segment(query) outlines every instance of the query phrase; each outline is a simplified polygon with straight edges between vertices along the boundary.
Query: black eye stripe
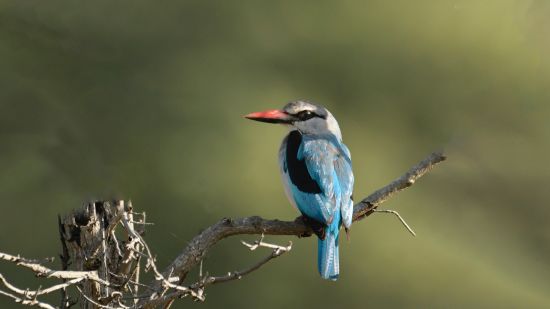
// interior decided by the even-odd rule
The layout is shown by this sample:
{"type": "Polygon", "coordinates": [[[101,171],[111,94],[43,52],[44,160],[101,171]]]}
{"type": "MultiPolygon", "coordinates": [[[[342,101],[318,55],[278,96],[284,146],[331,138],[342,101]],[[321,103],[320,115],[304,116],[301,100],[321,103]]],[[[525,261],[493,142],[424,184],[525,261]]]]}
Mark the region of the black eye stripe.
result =
{"type": "Polygon", "coordinates": [[[307,110],[299,112],[295,115],[300,121],[304,121],[315,117],[319,117],[317,114],[311,111],[307,110]]]}

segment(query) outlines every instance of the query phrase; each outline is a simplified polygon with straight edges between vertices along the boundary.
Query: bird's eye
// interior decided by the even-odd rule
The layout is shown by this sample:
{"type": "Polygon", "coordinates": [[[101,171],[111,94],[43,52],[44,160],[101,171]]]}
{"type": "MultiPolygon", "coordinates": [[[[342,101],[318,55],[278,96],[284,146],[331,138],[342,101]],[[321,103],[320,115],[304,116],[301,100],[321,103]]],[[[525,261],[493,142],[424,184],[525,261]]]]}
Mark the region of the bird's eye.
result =
{"type": "Polygon", "coordinates": [[[307,110],[299,112],[296,116],[302,121],[304,121],[312,118],[316,116],[316,114],[311,111],[307,110]]]}

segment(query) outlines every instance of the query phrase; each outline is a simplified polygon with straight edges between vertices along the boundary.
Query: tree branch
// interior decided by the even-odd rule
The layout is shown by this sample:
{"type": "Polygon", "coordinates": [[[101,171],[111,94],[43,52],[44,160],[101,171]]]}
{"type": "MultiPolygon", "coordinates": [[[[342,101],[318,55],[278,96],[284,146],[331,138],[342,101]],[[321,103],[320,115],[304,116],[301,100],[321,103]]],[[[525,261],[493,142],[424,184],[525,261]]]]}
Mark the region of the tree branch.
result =
{"type": "MultiPolygon", "coordinates": [[[[246,234],[293,235],[298,237],[311,235],[313,231],[299,218],[293,221],[268,220],[257,216],[248,217],[235,219],[225,218],[214,224],[192,239],[186,247],[163,272],[162,276],[177,276],[182,283],[188,272],[204,258],[207,251],[219,241],[230,236],[246,234]]],[[[403,175],[365,198],[354,206],[353,221],[361,220],[372,214],[377,207],[398,192],[412,186],[417,180],[428,172],[436,165],[447,158],[442,152],[434,152],[410,169],[403,175]]],[[[139,304],[145,308],[151,308],[148,302],[159,297],[158,293],[153,293],[148,300],[142,300],[139,304]]],[[[150,284],[155,291],[160,291],[162,283],[157,281],[150,284]]]]}
{"type": "Polygon", "coordinates": [[[53,270],[42,265],[37,261],[28,260],[23,258],[19,256],[15,256],[8,254],[0,252],[0,260],[10,261],[18,265],[29,269],[36,273],[36,275],[40,277],[51,278],[55,278],[68,280],[73,279],[84,279],[97,282],[106,286],[110,286],[110,283],[98,277],[97,271],[61,271],[53,270]]]}
{"type": "MultiPolygon", "coordinates": [[[[63,252],[61,256],[62,270],[54,270],[42,265],[42,261],[32,260],[0,252],[0,259],[31,270],[39,277],[60,279],[64,282],[43,289],[31,290],[18,288],[0,274],[0,284],[7,290],[0,290],[0,294],[8,297],[21,304],[51,309],[56,307],[40,301],[36,298],[59,290],[62,294],[61,308],[67,308],[76,303],[68,298],[67,288],[74,288],[78,289],[81,308],[124,308],[168,308],[176,298],[187,297],[200,301],[205,300],[204,289],[209,285],[237,280],[261,267],[273,259],[289,251],[292,243],[287,246],[281,246],[264,242],[263,235],[292,235],[300,237],[311,236],[313,232],[300,216],[294,221],[269,220],[256,216],[235,219],[225,218],[196,235],[183,250],[163,272],[159,271],[153,254],[143,236],[145,225],[145,213],[139,214],[134,212],[131,203],[120,200],[115,202],[101,201],[93,202],[63,218],[59,217],[58,222],[63,252]],[[230,272],[221,276],[202,276],[202,270],[198,281],[187,286],[181,285],[191,269],[201,263],[209,249],[224,238],[244,234],[259,234],[261,238],[252,244],[242,243],[251,250],[263,247],[271,249],[271,253],[256,263],[240,271],[230,272]],[[140,282],[140,270],[153,272],[154,278],[148,284],[140,282]],[[116,236],[122,233],[127,237],[119,240],[116,236]],[[134,216],[140,219],[134,222],[134,216]],[[141,288],[146,291],[139,294],[141,288]]],[[[358,221],[374,213],[379,205],[398,192],[412,185],[436,165],[446,159],[442,153],[433,153],[402,176],[368,196],[354,206],[353,221],[358,221]]]]}
{"type": "MultiPolygon", "coordinates": [[[[290,240],[288,246],[282,246],[263,242],[264,234],[260,239],[252,244],[242,241],[242,244],[248,247],[252,251],[253,251],[260,247],[270,248],[273,249],[271,253],[255,264],[243,270],[230,272],[223,276],[204,276],[200,275],[201,277],[199,281],[189,286],[189,289],[195,291],[195,295],[193,297],[197,300],[204,300],[204,289],[209,285],[228,282],[235,280],[239,280],[244,276],[258,269],[273,259],[278,257],[288,252],[292,249],[292,243],[290,240]]],[[[170,302],[175,299],[187,295],[188,292],[180,290],[162,296],[151,301],[145,305],[153,308],[162,303],[170,302]]]]}
{"type": "Polygon", "coordinates": [[[290,251],[292,247],[292,242],[289,242],[289,246],[281,246],[263,242],[263,234],[262,239],[256,242],[252,245],[242,241],[243,245],[247,246],[251,251],[255,250],[260,247],[270,248],[273,249],[271,253],[257,263],[244,270],[226,273],[228,274],[224,276],[210,276],[205,278],[200,284],[201,287],[212,284],[222,283],[234,280],[240,279],[244,276],[258,269],[274,258],[278,257],[285,253],[290,251]]]}
{"type": "Polygon", "coordinates": [[[32,306],[36,306],[40,308],[51,309],[56,309],[55,307],[43,302],[38,301],[35,299],[30,299],[32,300],[22,298],[7,292],[0,290],[0,294],[8,297],[12,299],[17,303],[19,303],[23,305],[32,306]]]}
{"type": "Polygon", "coordinates": [[[354,206],[354,210],[353,221],[361,220],[373,213],[373,210],[398,192],[403,190],[413,185],[421,177],[430,171],[436,165],[446,160],[446,156],[441,152],[434,152],[417,164],[411,168],[403,175],[382,188],[379,189],[354,206]]]}

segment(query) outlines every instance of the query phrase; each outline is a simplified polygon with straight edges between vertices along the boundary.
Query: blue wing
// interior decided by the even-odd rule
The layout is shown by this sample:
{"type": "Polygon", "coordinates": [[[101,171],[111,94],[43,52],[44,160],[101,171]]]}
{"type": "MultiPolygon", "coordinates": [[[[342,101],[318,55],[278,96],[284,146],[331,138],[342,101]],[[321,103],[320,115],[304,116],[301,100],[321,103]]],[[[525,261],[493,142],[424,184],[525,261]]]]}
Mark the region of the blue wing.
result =
{"type": "Polygon", "coordinates": [[[354,179],[351,162],[351,156],[349,150],[343,143],[339,143],[341,150],[334,163],[337,176],[341,189],[341,206],[340,206],[342,222],[347,229],[351,227],[353,215],[353,202],[352,198],[354,179]]]}
{"type": "Polygon", "coordinates": [[[346,146],[339,141],[333,135],[312,137],[304,136],[301,146],[298,152],[298,158],[304,160],[308,171],[311,176],[318,184],[323,194],[318,194],[316,207],[318,207],[323,219],[321,222],[327,224],[331,222],[336,212],[340,211],[342,221],[346,227],[350,227],[353,211],[353,203],[351,199],[353,184],[353,176],[349,151],[346,146]]]}
{"type": "Polygon", "coordinates": [[[335,213],[340,203],[340,187],[333,162],[335,156],[334,149],[328,140],[322,139],[312,139],[305,137],[302,142],[298,154],[298,159],[304,161],[308,172],[311,177],[318,185],[320,189],[319,193],[315,195],[315,202],[311,206],[315,207],[319,214],[315,219],[328,225],[333,219],[335,213]]]}

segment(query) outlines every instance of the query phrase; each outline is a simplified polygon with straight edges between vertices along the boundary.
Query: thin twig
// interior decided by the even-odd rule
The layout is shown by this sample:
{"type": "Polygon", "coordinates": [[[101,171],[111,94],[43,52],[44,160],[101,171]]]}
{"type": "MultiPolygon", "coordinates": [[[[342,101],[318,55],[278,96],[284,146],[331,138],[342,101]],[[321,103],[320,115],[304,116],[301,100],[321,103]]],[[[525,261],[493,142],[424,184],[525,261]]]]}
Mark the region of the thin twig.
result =
{"type": "Polygon", "coordinates": [[[49,278],[68,279],[72,279],[83,278],[87,280],[91,280],[101,284],[105,286],[111,286],[110,283],[100,278],[99,277],[96,271],[63,271],[53,270],[37,263],[32,263],[25,259],[19,256],[15,256],[8,254],[0,252],[0,260],[4,260],[12,262],[18,265],[18,266],[22,266],[31,270],[39,276],[49,278]]]}
{"type": "Polygon", "coordinates": [[[31,300],[23,299],[10,293],[0,290],[0,294],[1,294],[8,297],[13,299],[16,303],[19,303],[23,305],[32,306],[36,306],[40,308],[49,309],[56,309],[55,307],[46,303],[35,300],[37,299],[31,300]]]}
{"type": "Polygon", "coordinates": [[[142,246],[145,250],[145,253],[138,252],[147,259],[147,265],[152,269],[156,281],[161,283],[163,290],[172,289],[180,291],[184,293],[192,295],[195,298],[201,299],[201,297],[193,290],[183,286],[172,283],[171,276],[170,272],[167,276],[165,276],[159,272],[155,262],[155,259],[148,245],[139,233],[135,231],[132,224],[130,224],[128,215],[124,212],[122,219],[123,225],[131,237],[137,239],[142,246]]]}
{"type": "Polygon", "coordinates": [[[101,308],[108,309],[120,309],[120,307],[115,307],[104,305],[101,304],[95,301],[85,294],[80,287],[76,286],[76,288],[83,297],[89,302],[101,308]]]}
{"type": "Polygon", "coordinates": [[[59,284],[53,286],[45,289],[34,290],[27,290],[29,289],[23,290],[18,288],[9,283],[1,273],[0,275],[0,280],[8,289],[17,294],[23,296],[27,298],[35,298],[38,296],[50,293],[67,287],[75,284],[85,279],[86,278],[78,278],[66,281],[66,282],[59,284]]]}
{"type": "MultiPolygon", "coordinates": [[[[244,276],[258,269],[274,258],[278,257],[292,249],[292,243],[290,240],[288,246],[282,246],[274,244],[266,243],[261,240],[251,244],[241,241],[243,245],[247,246],[251,251],[256,249],[260,247],[270,248],[274,250],[267,256],[261,260],[257,263],[246,269],[241,271],[229,272],[224,276],[211,277],[207,277],[204,281],[203,287],[210,284],[215,284],[240,279],[244,276]]],[[[262,237],[263,240],[263,234],[262,237]]]]}
{"type": "Polygon", "coordinates": [[[397,211],[393,210],[384,210],[374,209],[374,212],[381,213],[387,213],[394,214],[400,221],[409,232],[414,236],[416,236],[416,234],[413,230],[406,222],[397,211]]]}

